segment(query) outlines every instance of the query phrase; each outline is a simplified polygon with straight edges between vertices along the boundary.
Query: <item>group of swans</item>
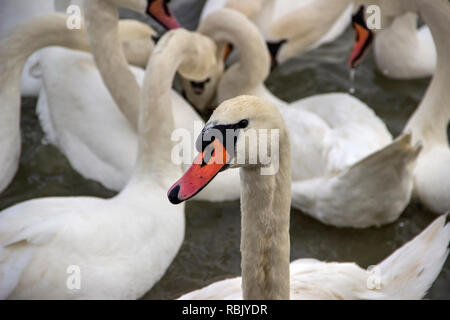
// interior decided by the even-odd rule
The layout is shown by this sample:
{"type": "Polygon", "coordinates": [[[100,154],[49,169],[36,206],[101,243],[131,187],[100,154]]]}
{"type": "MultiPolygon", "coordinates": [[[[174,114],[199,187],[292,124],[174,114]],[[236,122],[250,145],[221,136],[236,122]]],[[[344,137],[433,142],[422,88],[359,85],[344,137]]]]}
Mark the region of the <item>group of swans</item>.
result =
{"type": "MultiPolygon", "coordinates": [[[[176,70],[191,81],[204,81],[217,67],[217,46],[207,37],[181,30],[171,31],[159,41],[147,66],[141,90],[126,63],[126,56],[121,51],[117,28],[117,0],[90,0],[85,3],[89,42],[102,77],[121,113],[111,117],[120,118],[130,131],[136,130],[135,163],[122,190],[116,197],[107,200],[87,197],[47,198],[20,203],[0,213],[0,298],[139,298],[162,276],[181,245],[184,234],[184,206],[170,206],[165,197],[168,187],[181,173],[180,167],[171,163],[171,134],[176,125],[178,111],[185,117],[188,111],[175,107],[178,98],[171,88],[176,70]],[[67,266],[78,265],[83,275],[81,290],[67,291],[67,266]],[[94,47],[103,35],[112,50],[111,56],[99,63],[101,46],[94,47]],[[123,96],[127,91],[120,91],[121,76],[129,81],[126,88],[135,94],[132,98],[123,96]],[[94,12],[103,16],[104,30],[92,18],[94,12]],[[115,62],[119,67],[113,75],[104,71],[115,62]]],[[[289,136],[294,134],[283,125],[285,120],[302,121],[293,117],[299,112],[315,114],[305,106],[285,107],[293,114],[280,116],[280,101],[269,94],[265,88],[260,87],[251,94],[260,95],[268,101],[252,97],[241,97],[225,102],[215,112],[207,127],[219,124],[237,124],[240,129],[264,127],[280,128],[280,169],[275,176],[259,176],[258,166],[241,168],[243,228],[242,246],[243,258],[243,293],[237,290],[240,279],[225,281],[217,286],[227,297],[262,298],[289,298],[292,291],[292,298],[421,298],[437,276],[446,258],[450,229],[445,223],[445,215],[439,218],[419,236],[404,246],[378,266],[384,271],[381,291],[369,291],[366,286],[367,274],[354,264],[327,264],[308,259],[294,262],[291,269],[293,283],[289,278],[289,226],[291,163],[289,136]],[[347,276],[338,281],[333,273],[347,276]],[[274,238],[280,241],[259,241],[274,238]],[[268,223],[274,228],[263,228],[268,223]]],[[[61,26],[51,24],[47,16],[30,22],[0,44],[6,62],[0,83],[14,84],[0,87],[0,95],[10,101],[7,114],[14,115],[10,132],[20,134],[18,119],[19,80],[22,67],[31,52],[44,46],[56,44],[72,48],[86,48],[85,37],[82,32],[69,36],[53,31],[61,26]],[[34,36],[43,30],[47,36],[38,41],[31,41],[21,55],[13,55],[13,48],[22,49],[19,39],[25,35],[34,36]]],[[[371,159],[382,153],[389,159],[400,150],[404,150],[400,164],[407,173],[419,149],[411,148],[407,135],[361,162],[362,168],[375,165],[371,159]]],[[[177,198],[182,185],[172,187],[168,197],[173,203],[185,200],[177,198]]],[[[147,8],[142,2],[123,5],[142,12],[147,8]]],[[[384,132],[385,145],[391,141],[384,126],[379,125],[374,135],[384,132]]],[[[93,61],[85,53],[79,66],[89,68],[93,61]]],[[[188,197],[194,196],[221,170],[216,167],[213,175],[188,197]]],[[[379,120],[367,111],[359,115],[370,118],[375,128],[379,120]]],[[[239,177],[228,173],[238,170],[226,170],[212,180],[216,181],[223,176],[239,177]]],[[[43,111],[51,98],[48,93],[40,103],[43,111]]],[[[342,173],[335,173],[340,164],[333,164],[331,173],[338,178],[342,173]]],[[[227,183],[216,186],[221,193],[227,192],[227,183]]],[[[52,82],[43,76],[45,90],[52,86],[52,82]]],[[[49,110],[43,118],[53,122],[52,114],[49,110]]],[[[240,46],[241,60],[245,60],[245,50],[240,46]]],[[[56,21],[65,21],[62,16],[53,15],[56,21]]],[[[210,286],[206,297],[223,297],[211,294],[210,286]]],[[[105,91],[101,98],[112,102],[105,91]]],[[[321,122],[311,116],[313,126],[321,122]]],[[[355,103],[358,110],[358,103],[348,96],[348,102],[355,103]]],[[[238,138],[239,150],[246,150],[238,138]]],[[[341,128],[343,137],[351,133],[341,128]]],[[[207,193],[215,183],[201,191],[207,193]]],[[[78,130],[90,130],[80,124],[78,130]]],[[[212,37],[220,42],[231,40],[212,37]]],[[[104,141],[94,147],[102,149],[104,141]]],[[[318,115],[328,112],[319,108],[318,115]]],[[[322,120],[322,125],[327,129],[327,121],[322,120]]],[[[355,177],[362,173],[355,169],[355,177]]],[[[182,182],[189,184],[189,177],[182,182]]],[[[232,187],[236,191],[235,178],[232,187]]]]}
{"type": "Polygon", "coordinates": [[[172,82],[177,69],[185,76],[200,81],[215,62],[215,44],[206,37],[180,29],[168,34],[160,41],[149,62],[143,84],[138,128],[138,153],[137,160],[129,181],[123,190],[115,197],[107,200],[93,197],[75,197],[45,198],[23,202],[0,213],[0,298],[74,298],[85,299],[92,298],[135,299],[140,297],[159,280],[175,256],[184,238],[184,206],[175,207],[168,202],[165,195],[171,181],[181,174],[181,167],[171,163],[171,132],[175,127],[171,110],[172,82]],[[73,265],[79,266],[82,278],[79,290],[68,290],[66,269],[73,265]]]}
{"type": "MultiPolygon", "coordinates": [[[[450,224],[445,225],[446,215],[439,217],[424,231],[376,266],[379,272],[378,287],[370,287],[370,273],[353,263],[327,263],[312,259],[300,259],[290,263],[289,217],[290,213],[290,176],[291,164],[289,131],[279,111],[272,103],[254,96],[241,96],[223,102],[213,113],[200,137],[206,142],[209,130],[235,129],[237,138],[231,147],[215,140],[211,144],[203,143],[199,156],[203,161],[196,161],[188,171],[168,190],[168,198],[173,204],[178,204],[190,198],[207,185],[222,170],[228,168],[239,168],[241,179],[241,206],[242,224],[241,231],[242,277],[229,279],[214,283],[204,288],[182,296],[181,299],[247,299],[253,300],[272,299],[419,299],[423,297],[438,275],[447,257],[450,238],[450,224]],[[259,161],[255,163],[237,163],[234,159],[260,159],[253,153],[260,149],[247,146],[244,136],[247,130],[257,130],[261,128],[272,130],[279,130],[279,153],[278,157],[279,171],[273,176],[261,175],[260,169],[273,164],[259,161]],[[223,163],[219,167],[216,163],[223,163]]],[[[262,139],[257,142],[266,148],[267,140],[262,139]]]]}
{"type": "MultiPolygon", "coordinates": [[[[20,126],[20,80],[26,61],[35,51],[48,46],[56,45],[74,49],[88,51],[89,47],[84,29],[72,32],[66,29],[67,15],[54,13],[33,18],[0,41],[0,59],[8,63],[1,63],[0,85],[0,95],[2,102],[1,109],[5,116],[1,117],[0,138],[1,153],[0,158],[0,190],[3,191],[9,184],[17,171],[21,147],[20,126]]],[[[141,48],[148,48],[147,52],[142,52],[142,55],[136,53],[135,47],[143,44],[143,39],[133,40],[128,40],[129,25],[143,28],[146,39],[145,43],[149,42],[150,29],[142,24],[132,21],[125,21],[120,24],[124,29],[124,39],[126,40],[125,53],[130,62],[140,62],[150,54],[148,45],[141,48]]],[[[83,70],[83,65],[76,65],[79,69],[83,70]]],[[[48,128],[48,124],[44,122],[44,128],[48,128]]],[[[45,118],[50,119],[48,113],[45,118]]],[[[133,31],[131,36],[135,36],[133,31]]]]}
{"type": "MultiPolygon", "coordinates": [[[[206,2],[201,16],[201,20],[205,19],[210,13],[222,8],[230,8],[243,14],[253,21],[269,43],[281,43],[281,47],[276,56],[276,60],[281,63],[304,52],[334,40],[341,35],[349,24],[352,11],[354,7],[354,0],[337,0],[333,1],[323,0],[249,0],[245,1],[233,0],[210,0],[206,2]]],[[[375,57],[378,68],[385,76],[396,79],[412,79],[432,76],[436,66],[436,49],[428,26],[417,27],[417,15],[413,13],[407,13],[397,17],[392,25],[382,29],[375,41],[375,57]]]]}
{"type": "MultiPolygon", "coordinates": [[[[58,74],[54,71],[43,72],[44,83],[48,83],[41,109],[41,114],[50,114],[52,117],[41,117],[41,119],[50,119],[42,124],[47,136],[59,138],[56,140],[48,139],[63,151],[73,167],[85,177],[98,181],[112,190],[120,191],[127,182],[134,165],[137,149],[137,112],[139,104],[140,85],[145,71],[136,68],[130,69],[119,45],[119,34],[117,28],[119,22],[117,14],[118,6],[123,6],[136,10],[126,0],[119,3],[107,0],[85,2],[86,21],[88,36],[95,61],[86,62],[86,56],[75,52],[59,55],[59,59],[54,60],[55,55],[48,60],[48,69],[52,68],[53,60],[56,64],[69,66],[64,68],[70,76],[67,82],[57,85],[58,74]],[[74,63],[68,64],[71,60],[80,60],[85,66],[87,62],[93,67],[81,72],[74,63]],[[74,86],[80,86],[83,92],[89,92],[90,95],[72,91],[74,86]],[[73,118],[81,120],[74,123],[73,118]],[[74,99],[66,99],[70,95],[74,99]]],[[[176,112],[174,112],[176,128],[184,128],[194,136],[194,123],[205,123],[192,108],[177,92],[172,91],[172,105],[176,112]]],[[[238,174],[229,174],[215,184],[228,190],[221,192],[215,188],[199,195],[198,200],[220,201],[237,199],[239,195],[238,182],[238,174]]]]}
{"type": "MultiPolygon", "coordinates": [[[[338,93],[318,95],[289,104],[272,95],[265,86],[264,82],[270,71],[270,62],[264,40],[256,27],[245,16],[231,9],[222,9],[213,12],[201,22],[198,31],[212,38],[218,43],[231,43],[240,53],[239,61],[226,70],[222,77],[216,77],[217,87],[216,99],[218,103],[238,95],[246,94],[258,96],[274,103],[279,109],[290,131],[292,144],[292,205],[324,223],[342,227],[346,226],[360,228],[389,223],[397,219],[409,202],[413,184],[413,165],[420,148],[411,145],[409,135],[402,136],[394,142],[385,125],[368,106],[350,95],[338,93]]],[[[187,97],[196,96],[210,101],[206,91],[201,95],[195,92],[189,82],[183,81],[187,97]]],[[[213,85],[213,76],[207,85],[213,85]]]]}
{"type": "Polygon", "coordinates": [[[208,0],[205,5],[200,20],[204,20],[210,13],[225,8],[233,9],[243,14],[251,20],[258,28],[265,38],[270,43],[276,43],[283,40],[282,45],[276,56],[277,62],[282,63],[292,57],[334,40],[341,35],[349,24],[352,11],[352,5],[346,0],[329,1],[325,0],[249,0],[245,1],[233,0],[208,0]]]}
{"type": "MultiPolygon", "coordinates": [[[[96,0],[86,2],[84,8],[86,12],[86,27],[91,47],[87,46],[84,30],[67,30],[65,26],[65,17],[61,16],[58,23],[54,23],[51,17],[41,23],[51,24],[54,29],[44,31],[55,37],[64,37],[68,32],[69,40],[56,38],[52,43],[47,43],[44,37],[28,37],[26,33],[18,31],[16,38],[12,37],[7,38],[8,44],[2,47],[6,54],[14,54],[18,49],[22,52],[30,52],[49,45],[56,45],[93,51],[96,64],[88,54],[56,48],[50,48],[40,54],[39,70],[44,84],[40,91],[38,110],[40,120],[48,141],[58,147],[66,156],[74,169],[87,178],[98,181],[112,190],[119,191],[125,186],[133,169],[137,153],[137,124],[140,88],[137,81],[142,82],[144,70],[136,68],[130,69],[129,63],[144,67],[153,47],[150,38],[154,31],[138,22],[122,21],[119,25],[118,12],[118,5],[145,14],[148,10],[146,1],[134,2],[126,0],[118,1],[96,0]],[[67,77],[67,81],[59,82],[62,69],[67,77]],[[81,43],[65,43],[74,37],[81,43]],[[126,57],[122,51],[126,49],[126,57]]],[[[10,130],[2,135],[6,159],[2,163],[9,164],[2,167],[2,174],[0,178],[2,190],[10,183],[17,169],[20,151],[19,108],[19,94],[10,94],[7,105],[9,113],[16,116],[13,121],[5,119],[8,123],[3,130],[10,130]],[[8,102],[17,100],[17,104],[8,102]]],[[[221,190],[213,188],[209,191],[200,194],[197,199],[213,201],[236,200],[239,196],[239,176],[235,173],[223,176],[216,184],[221,190]]],[[[173,90],[172,95],[176,128],[184,128],[194,137],[194,123],[204,124],[201,118],[180,95],[173,90]]],[[[8,87],[14,86],[14,79],[4,74],[4,82],[8,81],[8,87]]],[[[12,68],[20,74],[22,61],[18,61],[12,68]]],[[[36,34],[41,30],[35,27],[36,34]]]]}

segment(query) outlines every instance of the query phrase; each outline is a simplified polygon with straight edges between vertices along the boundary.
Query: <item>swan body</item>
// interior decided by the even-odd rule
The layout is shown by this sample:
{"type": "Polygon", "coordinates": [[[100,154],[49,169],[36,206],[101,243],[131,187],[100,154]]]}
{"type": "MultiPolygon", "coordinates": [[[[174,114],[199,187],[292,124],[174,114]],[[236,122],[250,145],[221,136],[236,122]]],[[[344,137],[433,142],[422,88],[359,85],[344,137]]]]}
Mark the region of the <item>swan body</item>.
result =
{"type": "Polygon", "coordinates": [[[345,31],[350,22],[353,5],[348,0],[340,0],[331,2],[322,0],[251,0],[247,1],[229,0],[209,0],[206,3],[201,15],[200,21],[205,19],[210,13],[223,8],[227,8],[235,10],[245,15],[256,25],[267,41],[273,41],[288,40],[282,46],[276,57],[277,61],[281,63],[304,52],[318,47],[323,44],[334,41],[337,38],[345,31]],[[297,21],[302,21],[301,25],[297,21]]]}
{"type": "MultiPolygon", "coordinates": [[[[450,240],[450,225],[445,225],[445,218],[441,217],[420,234],[397,250],[370,271],[364,269],[354,263],[323,262],[315,259],[299,259],[290,263],[290,274],[291,284],[290,295],[292,300],[361,300],[422,299],[439,274],[448,256],[447,246],[450,240]],[[377,289],[376,274],[381,275],[380,285],[377,289]]],[[[185,294],[178,299],[182,300],[242,300],[242,277],[237,277],[216,282],[198,290],[185,294]]]]}
{"type": "Polygon", "coordinates": [[[218,102],[243,94],[254,95],[271,102],[278,107],[290,131],[292,147],[292,205],[322,222],[341,227],[352,227],[361,228],[389,223],[397,219],[409,202],[413,185],[413,164],[421,148],[411,146],[411,138],[409,134],[394,141],[384,124],[369,107],[357,99],[346,94],[338,93],[319,95],[297,101],[289,104],[279,99],[269,92],[263,83],[269,72],[268,54],[264,50],[264,43],[257,29],[243,15],[228,9],[223,9],[212,14],[199,26],[199,31],[215,39],[218,43],[226,41],[234,44],[241,52],[240,62],[230,67],[218,81],[216,98],[218,102]],[[240,26],[238,30],[233,26],[240,26]]]}
{"type": "Polygon", "coordinates": [[[0,215],[0,299],[135,299],[143,295],[156,282],[160,279],[174,257],[183,240],[184,230],[184,217],[183,208],[171,208],[162,200],[165,194],[157,184],[149,184],[147,188],[129,190],[116,198],[106,200],[94,198],[49,198],[27,201],[5,210],[0,215]],[[81,289],[71,291],[66,284],[69,279],[70,265],[79,268],[81,275],[81,289]]]}
{"type": "MultiPolygon", "coordinates": [[[[288,130],[278,109],[272,104],[262,99],[251,96],[240,96],[224,102],[216,109],[202,132],[203,139],[209,136],[208,130],[218,130],[222,127],[237,127],[245,118],[245,124],[239,127],[233,149],[220,145],[213,139],[214,154],[220,154],[220,147],[231,158],[227,161],[229,168],[239,168],[241,176],[241,204],[242,226],[241,231],[242,277],[216,282],[204,288],[182,296],[181,299],[357,299],[419,299],[423,297],[438,275],[448,255],[448,247],[450,240],[450,224],[446,224],[446,216],[442,216],[437,219],[419,235],[396,251],[374,268],[375,272],[371,273],[352,263],[327,263],[312,259],[299,259],[289,264],[290,165],[291,161],[288,130]],[[266,140],[257,140],[258,148],[247,145],[245,137],[247,131],[263,128],[267,130],[279,129],[279,151],[269,164],[265,161],[234,161],[233,159],[251,159],[260,147],[266,148],[266,140]],[[273,176],[266,176],[259,173],[262,167],[273,165],[274,160],[279,163],[279,169],[273,176]]],[[[214,178],[214,171],[206,180],[198,181],[197,174],[214,163],[216,159],[211,159],[204,165],[194,164],[169,190],[169,198],[173,204],[186,200],[195,193],[191,186],[198,188],[207,187],[208,182],[214,178]]],[[[210,153],[205,151],[200,157],[204,157],[210,153]]]]}
{"type": "Polygon", "coordinates": [[[412,79],[428,77],[434,74],[436,67],[437,59],[436,48],[429,27],[425,25],[418,29],[417,26],[417,15],[413,13],[408,13],[395,19],[392,25],[378,33],[374,45],[375,59],[378,68],[385,76],[396,79],[412,79]]]}
{"type": "Polygon", "coordinates": [[[437,54],[437,67],[430,85],[423,99],[417,109],[408,121],[403,132],[411,132],[414,140],[423,142],[424,151],[419,157],[415,168],[414,191],[414,196],[428,208],[439,214],[447,213],[450,209],[450,199],[448,192],[450,188],[450,172],[448,164],[450,160],[450,151],[447,133],[447,128],[450,118],[450,108],[448,102],[450,98],[450,93],[448,89],[450,66],[448,62],[450,47],[449,40],[450,4],[446,1],[435,0],[428,5],[425,1],[416,0],[418,10],[413,13],[419,13],[430,28],[432,34],[436,44],[437,54]]]}
{"type": "MultiPolygon", "coordinates": [[[[431,1],[419,0],[408,1],[404,0],[398,0],[390,2],[383,0],[380,4],[382,20],[382,25],[389,26],[395,23],[395,18],[407,14],[420,15],[429,28],[436,45],[437,58],[436,69],[430,84],[420,104],[408,121],[403,131],[412,135],[413,144],[420,142],[423,146],[423,150],[417,160],[414,170],[414,198],[418,200],[429,209],[439,214],[445,213],[450,210],[450,199],[448,192],[450,185],[450,172],[448,168],[448,162],[450,158],[450,153],[447,130],[450,117],[450,110],[449,106],[450,94],[448,87],[450,70],[449,57],[450,47],[449,40],[450,4],[444,0],[435,0],[431,1]]],[[[368,45],[360,42],[355,48],[354,53],[357,52],[357,48],[368,45]]]]}
{"type": "Polygon", "coordinates": [[[169,34],[161,41],[150,61],[144,81],[139,128],[138,154],[133,173],[127,186],[116,196],[110,199],[101,199],[90,197],[69,197],[36,199],[18,204],[0,213],[0,298],[95,299],[135,299],[140,297],[159,280],[175,256],[184,238],[184,206],[174,207],[164,198],[171,180],[181,173],[181,167],[170,162],[170,132],[174,129],[170,105],[171,84],[178,68],[187,77],[201,78],[215,62],[215,46],[209,39],[180,29],[169,34]],[[79,271],[80,281],[74,289],[70,284],[70,272],[74,266],[79,271]],[[151,73],[159,75],[152,80],[151,73]]]}

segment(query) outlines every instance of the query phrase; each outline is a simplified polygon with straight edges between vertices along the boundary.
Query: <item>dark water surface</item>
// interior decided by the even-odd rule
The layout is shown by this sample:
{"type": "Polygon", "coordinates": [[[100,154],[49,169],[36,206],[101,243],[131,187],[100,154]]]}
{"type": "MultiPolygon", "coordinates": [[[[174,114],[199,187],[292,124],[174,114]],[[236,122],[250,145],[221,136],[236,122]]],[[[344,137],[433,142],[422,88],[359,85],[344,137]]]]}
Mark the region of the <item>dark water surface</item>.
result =
{"type": "MultiPolygon", "coordinates": [[[[393,134],[397,136],[420,101],[430,79],[411,81],[394,81],[385,78],[376,71],[373,59],[370,55],[357,73],[355,83],[351,85],[346,62],[353,37],[350,30],[337,41],[292,60],[277,68],[267,81],[267,85],[276,95],[285,100],[292,101],[315,94],[348,90],[353,85],[356,90],[355,95],[371,106],[386,123],[393,134]]],[[[144,299],[173,299],[184,293],[200,288],[215,281],[240,274],[240,216],[239,201],[223,203],[191,202],[186,205],[186,236],[180,252],[161,280],[145,295],[144,299]]],[[[326,261],[355,262],[364,267],[376,264],[425,228],[436,217],[416,204],[411,204],[398,221],[385,227],[360,230],[342,229],[326,226],[293,209],[291,216],[291,258],[314,258],[326,261]]],[[[42,144],[43,135],[35,114],[36,99],[22,99],[22,121],[23,149],[19,171],[11,186],[0,197],[0,209],[28,199],[46,196],[89,195],[101,197],[109,197],[115,194],[97,183],[84,179],[72,169],[64,156],[54,147],[42,144]]],[[[432,299],[450,299],[450,261],[447,260],[443,270],[426,297],[432,299]]],[[[189,26],[195,27],[201,1],[175,1],[175,13],[189,12],[189,26]]]]}

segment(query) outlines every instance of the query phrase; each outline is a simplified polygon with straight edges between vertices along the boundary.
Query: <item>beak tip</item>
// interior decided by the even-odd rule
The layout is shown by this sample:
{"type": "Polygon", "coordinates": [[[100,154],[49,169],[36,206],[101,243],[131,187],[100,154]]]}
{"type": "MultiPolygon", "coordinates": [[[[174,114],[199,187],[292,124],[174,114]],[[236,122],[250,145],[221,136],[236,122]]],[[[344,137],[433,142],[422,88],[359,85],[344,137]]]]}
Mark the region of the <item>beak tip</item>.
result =
{"type": "Polygon", "coordinates": [[[175,205],[179,204],[183,202],[183,200],[179,199],[178,195],[181,188],[180,185],[176,185],[169,190],[168,195],[167,195],[170,202],[175,205]]]}

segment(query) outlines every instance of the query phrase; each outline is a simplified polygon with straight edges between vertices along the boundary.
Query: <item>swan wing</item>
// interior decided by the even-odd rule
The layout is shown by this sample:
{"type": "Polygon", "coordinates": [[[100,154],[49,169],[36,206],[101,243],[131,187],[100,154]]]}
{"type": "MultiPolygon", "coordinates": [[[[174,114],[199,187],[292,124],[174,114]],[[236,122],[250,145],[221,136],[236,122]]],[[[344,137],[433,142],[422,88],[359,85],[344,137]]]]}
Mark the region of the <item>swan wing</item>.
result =
{"type": "Polygon", "coordinates": [[[66,202],[62,200],[52,199],[51,201],[47,200],[33,200],[21,203],[3,211],[0,214],[0,299],[4,299],[8,297],[18,284],[23,273],[32,259],[37,248],[44,246],[52,241],[56,234],[62,230],[67,221],[67,215],[61,215],[61,209],[66,207],[66,202]]]}
{"type": "Polygon", "coordinates": [[[411,135],[404,135],[389,145],[361,160],[355,164],[336,174],[302,181],[294,181],[292,185],[292,205],[326,224],[344,227],[352,227],[361,228],[389,223],[397,219],[409,202],[413,185],[413,172],[414,164],[421,150],[421,146],[411,146],[411,135]]]}

